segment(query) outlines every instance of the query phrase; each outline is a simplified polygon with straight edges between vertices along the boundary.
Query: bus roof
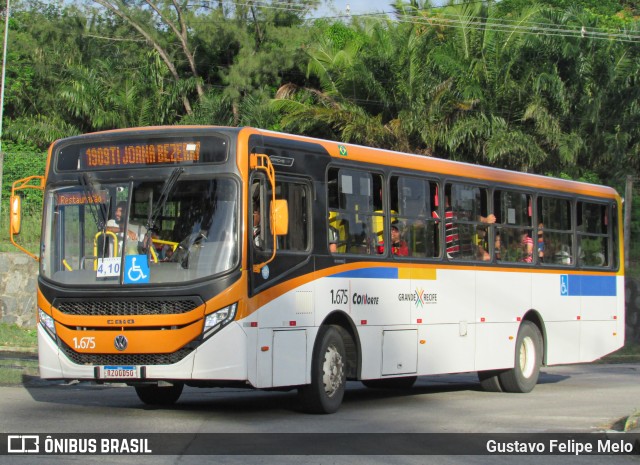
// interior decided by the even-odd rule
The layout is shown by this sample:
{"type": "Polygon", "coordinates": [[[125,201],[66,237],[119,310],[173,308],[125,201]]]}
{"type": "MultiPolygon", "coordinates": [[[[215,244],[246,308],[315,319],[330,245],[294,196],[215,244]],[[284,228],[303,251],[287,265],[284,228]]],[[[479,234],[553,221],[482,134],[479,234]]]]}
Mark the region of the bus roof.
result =
{"type": "Polygon", "coordinates": [[[341,142],[284,133],[249,127],[199,126],[159,126],[128,128],[97,132],[73,137],[68,139],[91,137],[96,135],[123,134],[141,134],[147,132],[199,129],[218,129],[233,133],[249,135],[256,134],[319,144],[334,158],[350,160],[406,169],[417,170],[447,176],[457,176],[476,179],[480,181],[495,182],[497,181],[537,189],[545,189],[614,199],[619,198],[618,193],[611,187],[532,174],[443,159],[431,156],[411,154],[341,142]]]}
{"type": "Polygon", "coordinates": [[[317,143],[322,145],[332,157],[420,171],[453,176],[472,178],[482,181],[500,182],[538,189],[546,189],[579,194],[605,197],[614,199],[619,197],[615,189],[606,186],[545,176],[536,174],[526,173],[443,159],[425,155],[418,155],[333,141],[294,135],[265,130],[257,130],[258,133],[274,135],[288,139],[317,143]]]}

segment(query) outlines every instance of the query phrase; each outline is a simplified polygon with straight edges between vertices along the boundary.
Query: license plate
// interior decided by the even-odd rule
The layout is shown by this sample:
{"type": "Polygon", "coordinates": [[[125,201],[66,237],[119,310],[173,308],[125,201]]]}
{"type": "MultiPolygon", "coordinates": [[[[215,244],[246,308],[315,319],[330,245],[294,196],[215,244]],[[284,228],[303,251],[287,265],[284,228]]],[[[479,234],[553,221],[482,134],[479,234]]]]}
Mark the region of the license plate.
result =
{"type": "Polygon", "coordinates": [[[105,366],[102,368],[103,378],[117,379],[130,378],[137,378],[137,368],[134,366],[105,366]]]}

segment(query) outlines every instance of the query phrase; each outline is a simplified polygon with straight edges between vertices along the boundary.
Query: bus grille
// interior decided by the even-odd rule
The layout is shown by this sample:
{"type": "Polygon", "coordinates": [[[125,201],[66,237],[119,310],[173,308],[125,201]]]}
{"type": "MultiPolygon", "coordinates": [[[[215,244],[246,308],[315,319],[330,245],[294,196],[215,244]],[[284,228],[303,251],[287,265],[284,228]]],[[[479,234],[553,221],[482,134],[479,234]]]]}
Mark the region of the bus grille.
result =
{"type": "Polygon", "coordinates": [[[94,316],[119,316],[152,315],[181,314],[191,311],[203,304],[202,300],[198,297],[186,297],[175,298],[167,297],[169,298],[150,299],[146,298],[134,299],[136,298],[118,299],[55,299],[53,303],[53,307],[58,309],[62,313],[69,315],[94,316]]]}
{"type": "Polygon", "coordinates": [[[60,350],[73,362],[82,365],[90,365],[94,366],[103,365],[158,365],[173,364],[178,362],[190,354],[195,349],[189,348],[183,348],[173,353],[161,354],[94,354],[80,353],[76,352],[67,345],[63,341],[59,341],[60,350]]]}

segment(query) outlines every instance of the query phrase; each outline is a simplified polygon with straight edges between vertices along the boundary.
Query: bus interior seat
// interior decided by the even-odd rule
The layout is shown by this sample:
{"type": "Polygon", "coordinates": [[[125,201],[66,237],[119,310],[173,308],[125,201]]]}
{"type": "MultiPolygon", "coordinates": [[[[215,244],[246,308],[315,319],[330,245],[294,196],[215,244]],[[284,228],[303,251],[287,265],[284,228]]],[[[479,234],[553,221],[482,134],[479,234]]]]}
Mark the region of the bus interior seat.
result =
{"type": "Polygon", "coordinates": [[[343,219],[338,217],[338,214],[335,212],[330,212],[329,217],[329,225],[337,230],[338,236],[337,253],[345,253],[347,250],[347,246],[349,235],[349,225],[348,220],[343,219]]]}

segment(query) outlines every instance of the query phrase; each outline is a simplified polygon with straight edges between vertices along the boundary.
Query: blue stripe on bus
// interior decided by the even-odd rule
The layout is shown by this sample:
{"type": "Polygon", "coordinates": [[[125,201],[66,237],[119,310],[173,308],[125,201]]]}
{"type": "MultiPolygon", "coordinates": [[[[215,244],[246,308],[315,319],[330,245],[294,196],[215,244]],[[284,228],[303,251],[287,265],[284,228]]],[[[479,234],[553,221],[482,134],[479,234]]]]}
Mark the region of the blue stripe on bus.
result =
{"type": "Polygon", "coordinates": [[[390,267],[375,267],[371,268],[356,269],[332,275],[329,277],[338,278],[366,278],[389,279],[398,279],[398,269],[390,267]]]}
{"type": "Polygon", "coordinates": [[[615,276],[595,276],[573,275],[561,275],[561,294],[567,296],[617,296],[617,282],[615,276]]]}

